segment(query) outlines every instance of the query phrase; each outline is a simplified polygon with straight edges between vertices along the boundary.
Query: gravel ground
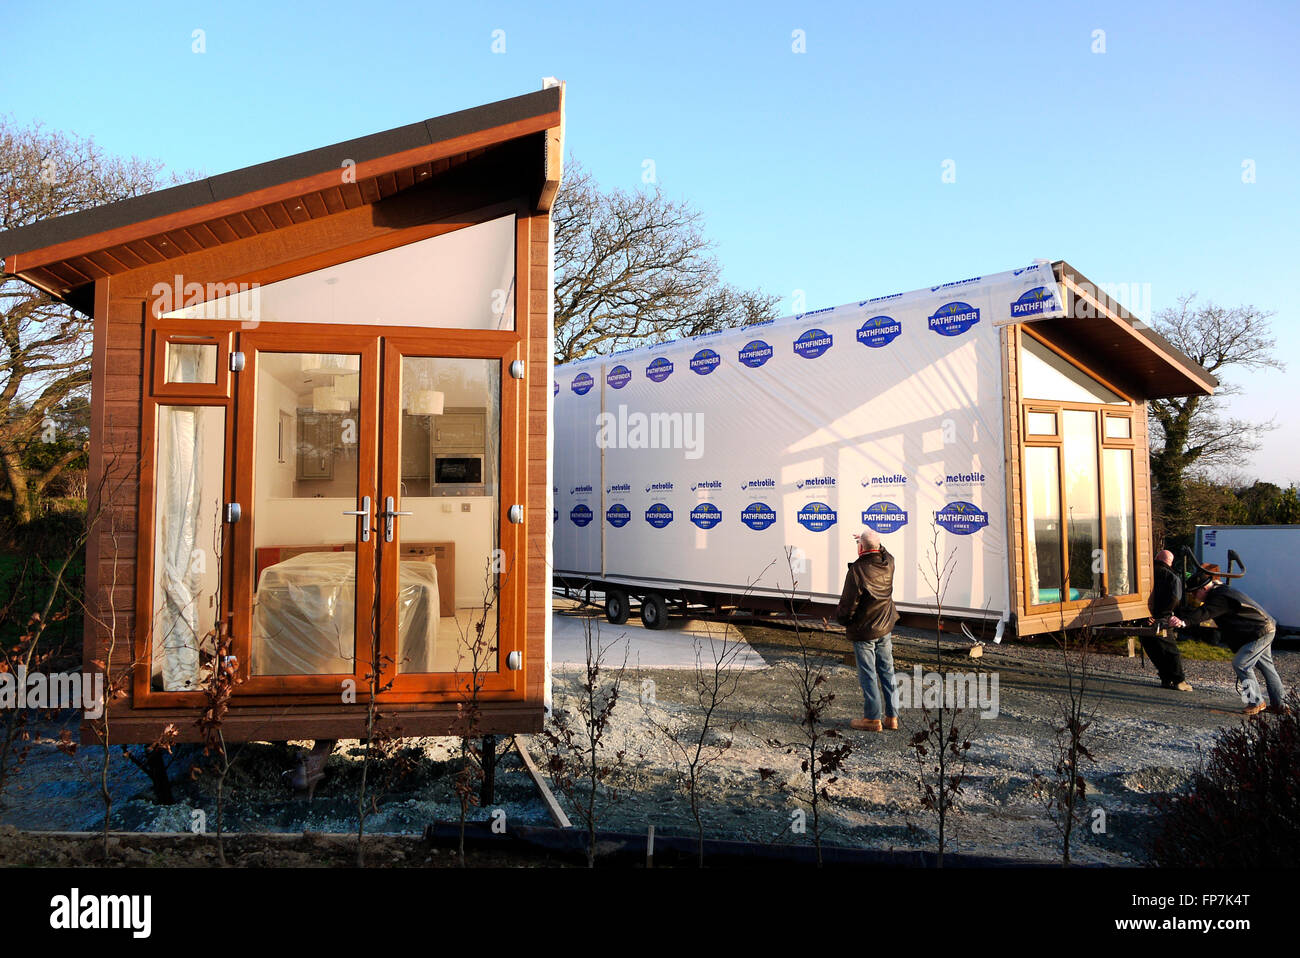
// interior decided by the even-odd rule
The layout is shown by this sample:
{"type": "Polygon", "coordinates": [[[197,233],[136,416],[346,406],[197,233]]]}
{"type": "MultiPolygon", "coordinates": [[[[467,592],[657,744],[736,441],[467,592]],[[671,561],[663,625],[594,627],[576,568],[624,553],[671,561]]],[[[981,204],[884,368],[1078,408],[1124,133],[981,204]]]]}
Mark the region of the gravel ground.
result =
{"type": "MultiPolygon", "coordinates": [[[[1110,654],[1093,660],[1095,764],[1086,770],[1090,803],[1105,810],[1105,833],[1083,832],[1074,850],[1077,862],[1141,864],[1153,829],[1153,796],[1182,786],[1219,728],[1241,721],[1231,670],[1227,662],[1186,661],[1192,694],[1162,690],[1149,663],[1110,654]]],[[[944,640],[945,667],[998,673],[998,717],[973,719],[961,814],[950,822],[948,850],[1047,861],[1060,856],[1058,835],[1033,787],[1034,772],[1048,773],[1056,759],[1054,720],[1065,697],[1061,650],[1050,644],[989,646],[981,659],[969,659],[962,644],[944,640]]],[[[797,656],[796,632],[780,627],[743,626],[741,632],[771,667],[737,674],[737,692],[719,711],[709,739],[718,757],[703,772],[698,789],[708,837],[786,842],[810,840],[790,830],[803,779],[798,758],[769,743],[796,738],[798,704],[789,667],[797,656]]],[[[828,719],[856,746],[823,806],[825,841],[878,848],[934,848],[935,821],[918,803],[916,761],[907,743],[921,713],[904,710],[899,733],[856,733],[845,728],[862,706],[854,668],[843,661],[842,635],[804,634],[836,697],[828,719]]],[[[695,834],[682,783],[683,764],[663,728],[691,732],[699,723],[691,670],[629,670],[606,737],[607,753],[624,752],[622,766],[609,778],[620,799],[600,804],[599,826],[614,831],[695,834]]],[[[251,743],[239,748],[227,790],[226,830],[272,832],[352,832],[356,829],[359,745],[341,741],[313,801],[292,795],[283,773],[294,765],[297,745],[251,743]]],[[[73,715],[32,724],[38,738],[0,796],[0,824],[26,829],[94,830],[103,824],[97,778],[103,750],[85,746],[70,758],[51,745],[60,727],[76,727],[73,715]]],[[[458,766],[454,739],[406,739],[400,762],[385,762],[378,772],[366,828],[371,833],[414,834],[430,822],[457,820],[452,774],[458,766]]],[[[190,831],[200,809],[212,823],[216,805],[211,776],[186,774],[202,758],[193,749],[180,749],[172,765],[177,804],[156,805],[146,776],[115,752],[110,765],[114,828],[130,831],[190,831]]],[[[509,823],[550,825],[544,805],[516,752],[501,750],[494,808],[470,810],[479,821],[500,807],[509,823]]],[[[903,671],[934,661],[933,637],[902,629],[895,637],[896,666],[903,671]]],[[[572,709],[582,676],[564,672],[554,676],[557,710],[572,709]]],[[[1288,688],[1300,681],[1300,652],[1279,649],[1275,657],[1288,688]]],[[[529,746],[539,764],[545,762],[544,740],[534,735],[529,746]]],[[[578,809],[560,793],[576,824],[578,809]]]]}

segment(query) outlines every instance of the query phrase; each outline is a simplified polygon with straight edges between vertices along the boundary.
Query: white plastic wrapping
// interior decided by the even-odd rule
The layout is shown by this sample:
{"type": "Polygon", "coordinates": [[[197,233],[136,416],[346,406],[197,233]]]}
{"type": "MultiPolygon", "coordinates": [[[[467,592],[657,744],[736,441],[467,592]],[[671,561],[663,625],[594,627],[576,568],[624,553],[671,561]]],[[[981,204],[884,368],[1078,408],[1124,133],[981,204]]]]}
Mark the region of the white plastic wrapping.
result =
{"type": "Polygon", "coordinates": [[[824,309],[764,324],[578,361],[555,370],[555,570],[647,586],[807,596],[834,602],[856,551],[853,535],[871,523],[897,561],[896,600],[904,608],[921,611],[934,604],[930,555],[936,529],[941,565],[952,555],[956,564],[944,596],[944,607],[993,618],[1009,613],[1001,325],[1060,314],[1062,300],[1049,263],[824,309]]]}
{"type": "MultiPolygon", "coordinates": [[[[350,552],[314,552],[297,555],[264,569],[259,580],[252,650],[252,672],[257,675],[317,675],[354,673],[354,647],[356,556],[350,552]]],[[[404,560],[400,563],[397,613],[403,672],[432,671],[439,606],[437,571],[432,561],[404,560]]]]}

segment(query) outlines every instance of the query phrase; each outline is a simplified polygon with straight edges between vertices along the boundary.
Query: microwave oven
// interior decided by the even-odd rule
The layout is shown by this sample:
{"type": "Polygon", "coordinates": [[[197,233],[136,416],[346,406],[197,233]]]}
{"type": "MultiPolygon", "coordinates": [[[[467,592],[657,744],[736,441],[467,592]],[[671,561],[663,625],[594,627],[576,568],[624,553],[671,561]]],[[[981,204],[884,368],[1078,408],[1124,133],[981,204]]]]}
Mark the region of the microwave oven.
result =
{"type": "Polygon", "coordinates": [[[435,495],[484,495],[487,483],[484,473],[484,457],[481,453],[434,453],[432,464],[432,490],[435,495]]]}

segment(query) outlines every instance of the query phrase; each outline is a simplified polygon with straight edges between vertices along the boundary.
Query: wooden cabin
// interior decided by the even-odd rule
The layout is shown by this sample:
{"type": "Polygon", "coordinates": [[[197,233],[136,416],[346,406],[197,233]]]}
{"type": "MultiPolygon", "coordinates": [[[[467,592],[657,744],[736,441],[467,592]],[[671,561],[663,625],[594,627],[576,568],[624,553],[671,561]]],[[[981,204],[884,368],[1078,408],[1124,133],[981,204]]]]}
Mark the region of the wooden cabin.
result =
{"type": "Polygon", "coordinates": [[[108,707],[114,742],[149,742],[170,723],[192,741],[214,667],[214,634],[228,634],[238,681],[222,728],[228,740],[356,737],[364,731],[372,660],[382,663],[382,711],[402,735],[447,734],[471,678],[479,627],[480,734],[537,731],[542,725],[547,684],[549,618],[547,437],[551,378],[550,209],[562,172],[563,88],[556,86],[0,234],[4,269],[93,317],[90,538],[87,548],[85,670],[108,671],[127,693],[108,707]]]}
{"type": "Polygon", "coordinates": [[[1064,302],[1064,315],[1010,324],[1002,329],[1009,571],[1016,630],[1021,635],[1147,618],[1146,602],[1153,586],[1153,556],[1163,545],[1154,541],[1147,405],[1152,399],[1211,394],[1218,383],[1215,377],[1166,341],[1064,260],[1051,265],[1064,302]]]}

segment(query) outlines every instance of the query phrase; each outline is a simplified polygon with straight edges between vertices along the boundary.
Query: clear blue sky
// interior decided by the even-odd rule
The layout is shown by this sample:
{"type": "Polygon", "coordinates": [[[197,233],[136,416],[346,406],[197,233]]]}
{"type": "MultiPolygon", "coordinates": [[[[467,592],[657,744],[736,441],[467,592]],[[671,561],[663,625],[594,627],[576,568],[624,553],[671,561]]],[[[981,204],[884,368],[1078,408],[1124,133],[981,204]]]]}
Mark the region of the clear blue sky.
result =
{"type": "Polygon", "coordinates": [[[1283,483],[1300,480],[1300,418],[1293,378],[1300,374],[1300,326],[1295,285],[1300,231],[1300,4],[1199,3],[783,4],[521,4],[174,2],[20,4],[5,12],[0,111],[96,139],[109,151],[161,159],[172,169],[213,174],[535,89],[546,74],[568,81],[568,148],[606,185],[638,186],[648,158],[665,190],[702,210],[730,281],[779,293],[786,313],[799,289],[810,309],[1018,266],[1036,257],[1065,258],[1098,283],[1130,284],[1138,314],[1166,307],[1183,293],[1271,310],[1288,374],[1250,375],[1233,412],[1280,423],[1246,473],[1283,483]],[[944,160],[955,161],[955,183],[942,183],[944,160]],[[1256,183],[1241,182],[1245,160],[1254,161],[1256,183]],[[806,53],[792,52],[794,30],[804,31],[806,53]],[[191,52],[197,29],[204,30],[205,54],[191,52]],[[492,52],[495,30],[504,31],[505,53],[492,52]],[[1096,30],[1104,30],[1105,53],[1094,52],[1096,30]]]}

